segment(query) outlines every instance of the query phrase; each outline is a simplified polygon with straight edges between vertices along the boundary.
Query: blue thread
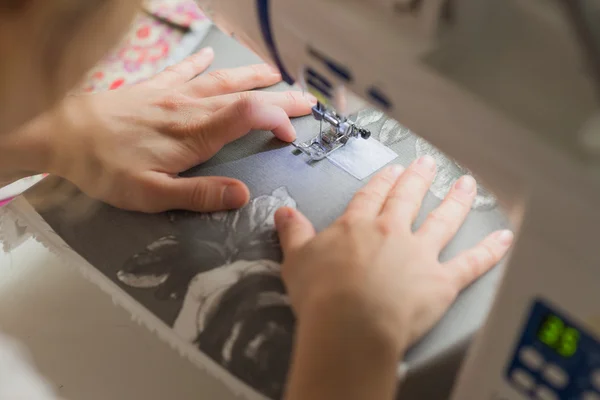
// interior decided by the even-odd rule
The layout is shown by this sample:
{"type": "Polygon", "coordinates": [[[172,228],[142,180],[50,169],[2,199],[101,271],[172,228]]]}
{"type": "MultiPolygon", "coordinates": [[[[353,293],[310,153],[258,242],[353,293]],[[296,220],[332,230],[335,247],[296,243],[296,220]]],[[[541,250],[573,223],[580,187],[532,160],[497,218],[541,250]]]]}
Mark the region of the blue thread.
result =
{"type": "Polygon", "coordinates": [[[281,60],[275,44],[270,21],[269,6],[269,0],[257,0],[257,5],[259,18],[259,22],[265,43],[267,44],[269,52],[281,74],[284,81],[290,85],[294,84],[294,80],[285,68],[281,60]]]}

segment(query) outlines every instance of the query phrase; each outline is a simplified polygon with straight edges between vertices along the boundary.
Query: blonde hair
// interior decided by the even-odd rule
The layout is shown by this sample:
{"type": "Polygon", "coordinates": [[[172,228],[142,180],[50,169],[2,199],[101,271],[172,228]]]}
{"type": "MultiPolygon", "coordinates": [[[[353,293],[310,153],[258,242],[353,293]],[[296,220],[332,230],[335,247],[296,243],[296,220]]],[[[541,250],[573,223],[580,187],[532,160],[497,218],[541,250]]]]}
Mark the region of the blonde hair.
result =
{"type": "MultiPolygon", "coordinates": [[[[13,102],[13,109],[25,109],[28,100],[42,100],[39,107],[30,107],[31,113],[27,117],[31,118],[53,106],[65,96],[89,69],[121,38],[139,7],[141,0],[0,0],[0,29],[5,21],[3,35],[6,39],[0,49],[8,53],[0,55],[6,61],[0,62],[0,94],[7,97],[22,94],[22,101],[13,102]],[[30,48],[14,43],[9,34],[13,29],[26,36],[23,40],[30,48]],[[36,69],[22,68],[33,65],[36,69]]],[[[93,213],[99,203],[83,194],[73,185],[67,181],[56,177],[47,177],[43,182],[27,192],[25,196],[39,211],[59,206],[68,202],[73,214],[79,217],[93,213]]],[[[8,113],[9,123],[13,121],[8,113]]],[[[7,126],[11,131],[15,127],[7,126]]]]}

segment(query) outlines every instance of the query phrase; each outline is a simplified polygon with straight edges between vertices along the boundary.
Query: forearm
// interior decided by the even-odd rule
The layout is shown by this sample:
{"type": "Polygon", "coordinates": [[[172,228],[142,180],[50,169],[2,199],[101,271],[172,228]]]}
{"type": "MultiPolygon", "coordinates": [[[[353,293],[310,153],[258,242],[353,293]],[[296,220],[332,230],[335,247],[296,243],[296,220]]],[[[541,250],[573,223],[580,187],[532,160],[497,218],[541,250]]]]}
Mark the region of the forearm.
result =
{"type": "Polygon", "coordinates": [[[357,400],[393,400],[396,390],[396,372],[399,359],[398,351],[390,341],[370,329],[346,329],[326,318],[318,317],[299,324],[293,361],[287,391],[286,400],[327,400],[334,399],[357,400]]]}

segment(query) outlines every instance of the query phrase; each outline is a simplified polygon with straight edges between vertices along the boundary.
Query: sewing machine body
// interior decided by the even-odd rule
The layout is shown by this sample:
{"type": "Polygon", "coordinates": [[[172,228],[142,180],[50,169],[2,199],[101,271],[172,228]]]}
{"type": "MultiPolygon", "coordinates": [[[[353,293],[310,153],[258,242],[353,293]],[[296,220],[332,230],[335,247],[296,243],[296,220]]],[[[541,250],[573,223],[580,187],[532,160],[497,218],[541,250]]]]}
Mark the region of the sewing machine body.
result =
{"type": "MultiPolygon", "coordinates": [[[[326,0],[230,1],[199,1],[217,24],[264,59],[278,66],[289,83],[301,83],[324,103],[344,116],[362,106],[360,98],[378,107],[470,169],[497,195],[517,231],[517,240],[488,317],[473,341],[457,343],[448,351],[408,367],[406,386],[412,395],[401,389],[401,398],[448,398],[449,387],[431,381],[454,381],[452,399],[507,399],[600,398],[600,317],[598,288],[600,284],[598,239],[600,192],[596,176],[599,124],[594,116],[598,109],[595,58],[600,51],[600,38],[584,18],[600,14],[591,8],[577,20],[576,10],[592,6],[590,2],[491,0],[423,1],[361,0],[326,0]],[[564,331],[576,336],[574,353],[543,340],[544,324],[549,320],[562,322],[564,331]],[[413,389],[420,376],[430,376],[422,383],[430,388],[413,389]]],[[[568,340],[560,336],[557,343],[568,340]]]]}

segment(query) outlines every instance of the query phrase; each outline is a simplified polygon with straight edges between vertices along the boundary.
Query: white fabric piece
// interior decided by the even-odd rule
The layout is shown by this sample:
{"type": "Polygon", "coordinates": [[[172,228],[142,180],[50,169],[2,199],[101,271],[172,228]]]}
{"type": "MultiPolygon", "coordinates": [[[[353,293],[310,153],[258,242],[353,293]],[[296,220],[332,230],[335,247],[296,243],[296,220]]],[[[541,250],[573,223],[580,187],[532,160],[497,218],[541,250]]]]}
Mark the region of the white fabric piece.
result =
{"type": "MultiPolygon", "coordinates": [[[[197,345],[187,341],[176,334],[170,326],[166,324],[148,309],[136,301],[106,275],[94,267],[70,247],[48,224],[23,197],[17,197],[14,201],[4,207],[0,207],[0,246],[15,248],[14,238],[12,234],[4,235],[5,231],[3,228],[6,223],[10,225],[17,224],[25,228],[20,234],[19,241],[23,236],[32,237],[57,256],[69,267],[82,273],[84,277],[112,296],[114,303],[122,307],[130,313],[133,320],[143,325],[167,343],[181,355],[189,360],[209,377],[222,382],[235,398],[251,400],[268,400],[267,397],[257,392],[231,374],[207,355],[199,351],[197,345]]],[[[28,396],[24,399],[17,397],[3,397],[4,393],[0,389],[0,400],[65,400],[60,398],[56,399],[52,397],[28,396]]],[[[42,378],[39,384],[34,384],[34,389],[39,389],[44,382],[42,378]]],[[[2,357],[2,337],[0,332],[0,357],[2,357]]],[[[42,389],[41,395],[46,395],[42,389]]],[[[5,363],[0,360],[0,365],[5,363]]]]}
{"type": "Polygon", "coordinates": [[[44,174],[39,174],[41,175],[37,175],[21,179],[1,188],[0,186],[0,201],[9,199],[15,197],[19,195],[36,184],[44,178],[44,174]]]}
{"type": "Polygon", "coordinates": [[[333,152],[328,158],[333,164],[344,170],[359,180],[363,180],[395,159],[398,155],[392,150],[373,138],[365,140],[361,138],[351,138],[347,144],[341,148],[333,152]]]}
{"type": "Polygon", "coordinates": [[[58,400],[48,383],[39,375],[37,370],[33,367],[29,356],[25,349],[23,349],[19,343],[7,337],[0,334],[0,399],[13,400],[58,400]]]}

